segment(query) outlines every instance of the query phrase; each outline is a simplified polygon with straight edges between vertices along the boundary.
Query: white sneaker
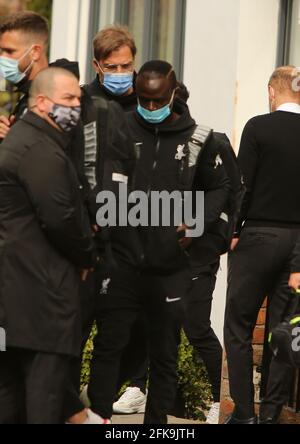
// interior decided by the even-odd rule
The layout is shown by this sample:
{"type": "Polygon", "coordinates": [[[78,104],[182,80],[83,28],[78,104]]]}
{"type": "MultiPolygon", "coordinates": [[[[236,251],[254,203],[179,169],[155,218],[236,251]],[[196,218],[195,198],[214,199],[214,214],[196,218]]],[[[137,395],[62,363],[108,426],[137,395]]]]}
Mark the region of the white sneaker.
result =
{"type": "Polygon", "coordinates": [[[220,407],[220,403],[213,403],[211,407],[206,420],[206,424],[210,424],[212,425],[219,424],[220,407]]]}
{"type": "Polygon", "coordinates": [[[86,385],[83,389],[80,395],[80,400],[83,404],[85,407],[89,408],[91,407],[91,403],[88,396],[88,385],[86,385]]]}
{"type": "Polygon", "coordinates": [[[128,414],[145,413],[145,409],[146,405],[147,397],[138,387],[128,387],[124,393],[117,402],[113,403],[113,412],[116,414],[128,414]]]}
{"type": "Polygon", "coordinates": [[[112,424],[112,421],[109,419],[104,419],[90,410],[91,409],[87,409],[86,411],[87,415],[87,418],[83,425],[97,425],[101,424],[105,425],[112,424]]]}
{"type": "MultiPolygon", "coordinates": [[[[112,424],[112,421],[109,419],[104,419],[98,415],[93,412],[92,410],[88,409],[86,409],[87,419],[80,425],[107,425],[112,424]]],[[[72,423],[68,422],[64,423],[67,425],[73,425],[72,423]]]]}

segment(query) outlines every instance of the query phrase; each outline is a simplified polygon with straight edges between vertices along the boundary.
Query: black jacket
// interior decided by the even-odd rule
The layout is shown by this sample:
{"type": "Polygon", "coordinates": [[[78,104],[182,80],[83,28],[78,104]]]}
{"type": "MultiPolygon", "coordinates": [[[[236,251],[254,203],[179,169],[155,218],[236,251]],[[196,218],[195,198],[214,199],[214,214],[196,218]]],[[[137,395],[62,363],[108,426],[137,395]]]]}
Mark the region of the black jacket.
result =
{"type": "Polygon", "coordinates": [[[129,95],[119,96],[111,94],[100,82],[98,76],[97,76],[94,81],[85,87],[86,91],[88,92],[90,96],[96,97],[100,97],[104,99],[109,102],[115,102],[119,104],[125,112],[129,112],[135,110],[137,103],[137,97],[135,91],[129,95]]]}
{"type": "Polygon", "coordinates": [[[96,215],[98,207],[96,203],[96,196],[102,190],[116,190],[115,184],[111,182],[112,171],[125,171],[130,177],[135,160],[135,156],[132,141],[130,136],[125,114],[120,105],[113,101],[108,101],[98,96],[90,96],[84,87],[82,97],[82,118],[84,138],[84,150],[82,162],[84,166],[84,171],[86,183],[85,187],[89,190],[87,202],[91,220],[96,224],[96,215]]]}
{"type": "MultiPolygon", "coordinates": [[[[136,167],[134,172],[133,189],[146,192],[153,191],[188,191],[180,181],[180,174],[181,164],[176,158],[179,145],[187,146],[196,127],[195,121],[191,117],[187,106],[177,101],[175,105],[175,110],[180,117],[171,123],[166,122],[157,126],[149,124],[140,117],[137,112],[126,114],[131,135],[138,150],[136,167]]],[[[127,227],[112,230],[112,246],[116,261],[161,273],[172,272],[186,265],[188,260],[187,252],[182,251],[178,243],[179,239],[175,227],[158,227],[136,228],[127,227]]],[[[196,166],[195,179],[191,189],[205,192],[205,231],[209,230],[219,218],[226,205],[230,186],[226,173],[222,165],[216,168],[216,159],[218,154],[214,142],[214,138],[212,134],[196,166]]]]}
{"type": "Polygon", "coordinates": [[[28,112],[12,129],[2,145],[0,152],[0,326],[6,329],[8,347],[16,347],[45,352],[72,355],[79,355],[81,340],[80,306],[78,293],[79,279],[79,269],[92,267],[94,263],[94,248],[89,224],[86,219],[79,192],[79,184],[75,170],[69,158],[65,153],[65,149],[69,142],[68,136],[60,133],[35,114],[28,112]]]}
{"type": "MultiPolygon", "coordinates": [[[[88,193],[84,174],[83,161],[83,149],[84,143],[82,122],[80,122],[76,128],[74,128],[70,134],[69,143],[66,149],[66,151],[70,157],[74,165],[77,172],[78,178],[81,184],[81,191],[84,201],[87,197],[88,193]]],[[[28,109],[28,105],[29,93],[32,81],[26,79],[17,85],[17,90],[21,95],[20,99],[17,104],[12,114],[16,117],[16,122],[22,118],[26,113],[28,109]]],[[[71,72],[79,79],[79,66],[77,62],[73,62],[66,59],[60,59],[48,65],[51,67],[57,67],[65,69],[71,72]]]]}

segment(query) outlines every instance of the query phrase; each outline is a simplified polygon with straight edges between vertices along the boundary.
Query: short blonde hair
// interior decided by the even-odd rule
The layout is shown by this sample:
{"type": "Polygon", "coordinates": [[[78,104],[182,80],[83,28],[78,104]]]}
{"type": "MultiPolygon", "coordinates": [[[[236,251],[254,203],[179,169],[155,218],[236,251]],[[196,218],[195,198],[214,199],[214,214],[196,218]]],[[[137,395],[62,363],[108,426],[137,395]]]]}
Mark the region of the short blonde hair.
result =
{"type": "Polygon", "coordinates": [[[106,28],[98,33],[95,37],[93,41],[94,51],[94,56],[97,61],[105,60],[111,53],[118,50],[124,46],[128,46],[132,53],[134,59],[136,55],[137,51],[134,39],[132,35],[129,31],[127,27],[123,26],[115,25],[106,28]]]}
{"type": "Polygon", "coordinates": [[[271,86],[277,91],[281,94],[299,95],[300,77],[300,68],[296,68],[296,67],[292,65],[283,66],[276,69],[273,73],[270,79],[269,84],[271,86]]]}

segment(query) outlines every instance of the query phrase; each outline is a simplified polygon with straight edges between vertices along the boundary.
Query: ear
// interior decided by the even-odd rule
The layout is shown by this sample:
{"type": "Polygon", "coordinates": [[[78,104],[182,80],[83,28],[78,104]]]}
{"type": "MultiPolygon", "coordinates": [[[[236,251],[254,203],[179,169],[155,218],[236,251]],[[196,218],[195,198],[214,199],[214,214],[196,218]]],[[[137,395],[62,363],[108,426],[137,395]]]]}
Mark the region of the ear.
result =
{"type": "Polygon", "coordinates": [[[36,62],[40,60],[41,57],[44,52],[44,49],[42,45],[38,44],[37,44],[33,46],[31,50],[32,60],[36,62]]]}
{"type": "Polygon", "coordinates": [[[93,62],[93,66],[95,71],[99,77],[101,83],[103,83],[104,77],[104,75],[99,67],[100,63],[101,62],[97,62],[97,61],[94,57],[93,62]]]}
{"type": "Polygon", "coordinates": [[[94,70],[95,70],[97,74],[101,74],[101,72],[99,68],[99,62],[96,61],[96,59],[93,59],[93,64],[94,70]]]}
{"type": "Polygon", "coordinates": [[[274,88],[270,85],[268,86],[269,92],[269,97],[271,101],[274,101],[275,99],[275,92],[274,88]]]}
{"type": "Polygon", "coordinates": [[[47,104],[45,96],[41,95],[38,95],[36,99],[36,106],[37,108],[40,112],[48,114],[50,110],[49,109],[49,105],[47,104]]]}

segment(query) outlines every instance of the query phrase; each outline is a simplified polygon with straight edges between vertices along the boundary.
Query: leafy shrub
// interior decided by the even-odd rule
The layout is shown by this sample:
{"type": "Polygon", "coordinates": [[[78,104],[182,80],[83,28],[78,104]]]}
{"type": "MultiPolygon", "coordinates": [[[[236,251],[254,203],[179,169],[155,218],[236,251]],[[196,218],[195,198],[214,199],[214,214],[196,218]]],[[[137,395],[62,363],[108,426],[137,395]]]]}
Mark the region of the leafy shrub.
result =
{"type": "Polygon", "coordinates": [[[27,9],[34,11],[42,15],[47,18],[50,23],[51,19],[52,7],[52,0],[27,0],[26,5],[27,9]]]}

